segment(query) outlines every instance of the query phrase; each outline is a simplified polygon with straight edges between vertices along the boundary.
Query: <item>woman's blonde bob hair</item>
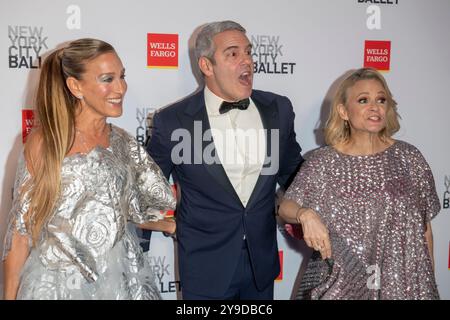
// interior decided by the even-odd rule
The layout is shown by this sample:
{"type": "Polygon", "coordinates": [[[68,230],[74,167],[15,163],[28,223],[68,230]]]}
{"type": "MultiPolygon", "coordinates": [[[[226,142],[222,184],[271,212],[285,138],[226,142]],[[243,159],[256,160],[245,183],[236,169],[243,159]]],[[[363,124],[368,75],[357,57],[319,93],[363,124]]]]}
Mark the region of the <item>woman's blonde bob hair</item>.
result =
{"type": "Polygon", "coordinates": [[[349,125],[346,125],[345,120],[340,117],[338,110],[338,106],[341,104],[346,105],[348,96],[348,89],[354,86],[358,81],[365,80],[377,80],[383,87],[386,93],[387,104],[386,115],[386,126],[379,133],[380,138],[384,140],[390,137],[399,130],[399,115],[397,112],[397,104],[394,99],[385,79],[377,70],[370,68],[362,68],[353,72],[342,81],[334,98],[330,114],[325,127],[325,140],[327,144],[332,146],[340,143],[344,143],[348,142],[351,134],[349,125]]]}

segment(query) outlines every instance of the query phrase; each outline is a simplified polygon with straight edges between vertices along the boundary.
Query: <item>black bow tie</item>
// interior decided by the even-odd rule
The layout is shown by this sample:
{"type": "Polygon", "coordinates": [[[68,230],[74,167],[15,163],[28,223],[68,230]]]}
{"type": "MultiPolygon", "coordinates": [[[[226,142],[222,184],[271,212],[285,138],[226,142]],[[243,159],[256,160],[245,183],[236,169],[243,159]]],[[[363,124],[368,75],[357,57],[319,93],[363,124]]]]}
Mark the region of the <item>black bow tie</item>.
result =
{"type": "Polygon", "coordinates": [[[222,114],[223,114],[231,110],[232,109],[246,110],[248,107],[250,103],[249,98],[248,98],[235,102],[231,102],[223,101],[219,109],[219,113],[222,114]]]}

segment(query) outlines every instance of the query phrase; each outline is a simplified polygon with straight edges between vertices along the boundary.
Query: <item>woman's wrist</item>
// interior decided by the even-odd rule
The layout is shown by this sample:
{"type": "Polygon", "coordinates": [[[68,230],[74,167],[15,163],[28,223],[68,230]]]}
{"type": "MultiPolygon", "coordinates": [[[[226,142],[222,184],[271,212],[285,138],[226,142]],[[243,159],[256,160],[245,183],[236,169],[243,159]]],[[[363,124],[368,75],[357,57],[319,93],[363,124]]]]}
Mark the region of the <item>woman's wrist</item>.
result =
{"type": "Polygon", "coordinates": [[[298,224],[302,224],[301,218],[304,212],[304,208],[300,207],[299,207],[296,212],[295,217],[296,221],[298,224]]]}

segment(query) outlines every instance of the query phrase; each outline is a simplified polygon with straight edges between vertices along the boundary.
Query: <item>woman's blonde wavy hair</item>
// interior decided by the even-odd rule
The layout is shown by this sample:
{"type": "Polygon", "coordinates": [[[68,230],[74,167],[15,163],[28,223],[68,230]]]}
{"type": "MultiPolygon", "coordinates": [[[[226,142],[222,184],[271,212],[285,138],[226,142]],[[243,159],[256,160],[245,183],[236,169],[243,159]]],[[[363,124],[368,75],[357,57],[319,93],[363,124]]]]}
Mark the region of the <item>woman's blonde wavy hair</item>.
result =
{"type": "Polygon", "coordinates": [[[42,139],[39,146],[39,152],[31,152],[32,146],[28,143],[36,143],[36,141],[28,139],[24,151],[28,166],[31,170],[32,174],[31,178],[25,186],[21,193],[23,195],[28,193],[30,198],[30,206],[26,216],[27,229],[31,232],[34,245],[38,240],[41,230],[50,217],[60,192],[62,163],[74,143],[75,118],[78,101],[68,88],[66,82],[67,78],[72,77],[80,80],[85,72],[86,63],[104,53],[114,52],[114,48],[109,44],[100,40],[88,38],[83,38],[69,43],[67,47],[56,50],[47,57],[43,64],[40,76],[36,99],[37,129],[42,139]]]}
{"type": "Polygon", "coordinates": [[[341,104],[345,105],[347,102],[348,89],[354,86],[358,81],[365,80],[377,80],[383,87],[386,93],[387,104],[386,115],[386,127],[382,130],[379,133],[380,138],[384,140],[390,137],[399,130],[399,115],[397,111],[397,103],[396,103],[384,77],[377,70],[370,68],[362,68],[353,72],[343,80],[338,89],[333,101],[332,106],[325,128],[325,140],[327,144],[333,146],[340,143],[344,143],[348,142],[351,135],[350,128],[340,116],[338,110],[338,106],[341,104]]]}

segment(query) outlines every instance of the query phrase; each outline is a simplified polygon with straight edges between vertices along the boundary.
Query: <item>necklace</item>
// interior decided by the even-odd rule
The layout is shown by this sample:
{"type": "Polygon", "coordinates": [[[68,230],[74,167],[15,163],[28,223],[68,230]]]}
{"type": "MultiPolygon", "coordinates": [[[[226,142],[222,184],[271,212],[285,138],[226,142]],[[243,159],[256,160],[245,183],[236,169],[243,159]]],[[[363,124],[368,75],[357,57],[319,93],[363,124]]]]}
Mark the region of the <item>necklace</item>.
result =
{"type": "Polygon", "coordinates": [[[81,130],[77,127],[75,125],[75,132],[79,135],[81,144],[82,144],[85,152],[81,152],[84,154],[88,154],[91,151],[92,147],[100,146],[104,146],[104,148],[108,148],[109,146],[109,137],[111,129],[111,128],[110,124],[106,124],[104,128],[102,133],[97,138],[95,135],[91,135],[87,136],[88,137],[90,142],[88,144],[88,139],[86,139],[86,134],[81,130]]]}

